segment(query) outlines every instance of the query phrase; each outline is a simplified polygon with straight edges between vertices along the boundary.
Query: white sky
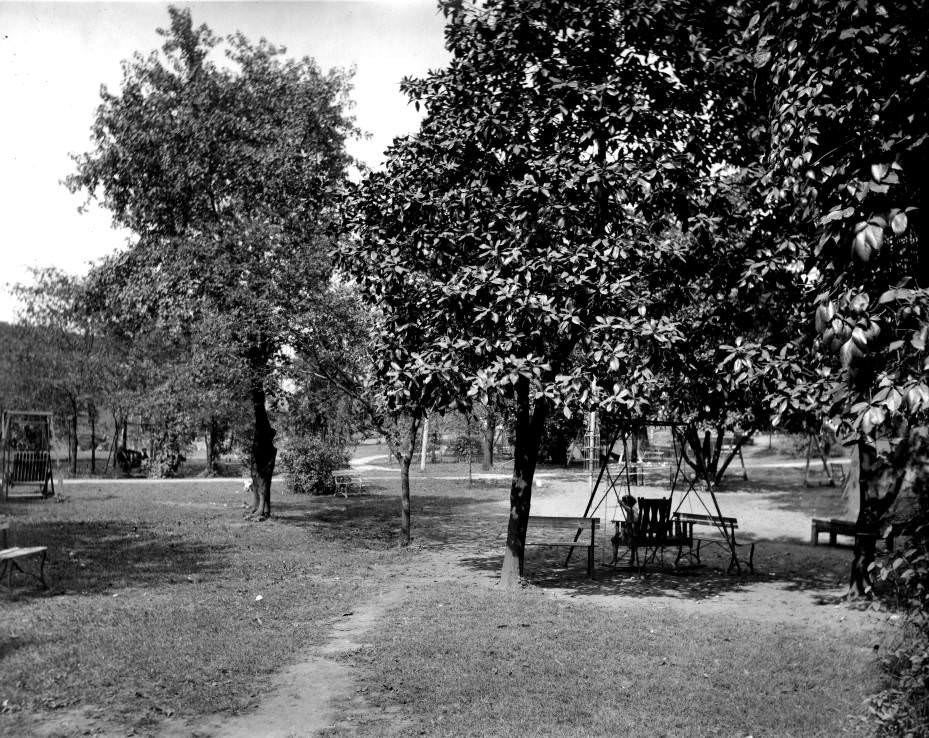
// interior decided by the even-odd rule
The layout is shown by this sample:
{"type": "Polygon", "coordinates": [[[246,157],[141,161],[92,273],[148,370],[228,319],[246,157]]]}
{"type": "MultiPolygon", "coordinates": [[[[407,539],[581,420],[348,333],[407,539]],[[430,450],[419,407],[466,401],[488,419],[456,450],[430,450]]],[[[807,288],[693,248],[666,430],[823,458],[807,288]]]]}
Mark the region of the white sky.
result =
{"type": "MultiPolygon", "coordinates": [[[[96,207],[78,215],[82,197],[72,194],[59,182],[73,170],[69,154],[89,150],[89,133],[102,83],[115,92],[121,79],[120,62],[137,51],[148,53],[162,44],[154,29],[168,26],[167,3],[131,2],[107,3],[12,3],[0,0],[0,320],[14,320],[16,311],[9,285],[28,280],[28,266],[56,266],[72,273],[83,273],[90,262],[122,246],[127,235],[111,228],[109,213],[96,207]]],[[[414,131],[420,118],[398,90],[402,76],[417,76],[447,63],[443,43],[443,19],[432,0],[373,2],[330,1],[326,2],[175,2],[179,7],[190,7],[195,25],[205,23],[220,37],[240,29],[251,41],[264,37],[298,57],[313,56],[323,68],[356,66],[354,98],[357,122],[373,138],[354,144],[351,152],[372,166],[379,164],[382,152],[395,136],[414,131]]]]}

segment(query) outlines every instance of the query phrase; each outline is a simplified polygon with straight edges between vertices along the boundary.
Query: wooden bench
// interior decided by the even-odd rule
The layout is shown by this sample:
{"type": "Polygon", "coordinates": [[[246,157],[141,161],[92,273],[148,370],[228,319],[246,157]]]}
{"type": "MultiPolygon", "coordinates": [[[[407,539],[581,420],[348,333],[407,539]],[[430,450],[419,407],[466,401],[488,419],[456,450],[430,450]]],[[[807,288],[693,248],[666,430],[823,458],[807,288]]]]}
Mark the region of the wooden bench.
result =
{"type": "Polygon", "coordinates": [[[587,548],[587,574],[592,578],[594,566],[594,555],[596,531],[599,526],[600,519],[581,517],[539,516],[529,516],[527,533],[525,545],[577,548],[587,548]],[[529,540],[529,535],[537,531],[539,540],[529,540]]]}
{"type": "Polygon", "coordinates": [[[38,580],[44,588],[48,588],[44,575],[44,569],[47,553],[47,547],[38,546],[36,547],[16,547],[0,550],[0,581],[7,573],[9,590],[12,591],[13,585],[13,573],[14,569],[19,571],[38,580]],[[38,558],[38,574],[23,568],[19,563],[32,558],[38,558]]]}
{"type": "Polygon", "coordinates": [[[837,546],[837,536],[842,535],[851,537],[855,537],[857,533],[857,526],[855,521],[836,519],[812,519],[811,528],[811,544],[815,546],[819,544],[819,534],[826,531],[829,535],[829,545],[833,546],[837,546]]]}
{"type": "Polygon", "coordinates": [[[336,487],[336,494],[341,494],[347,499],[350,490],[361,491],[365,489],[365,484],[363,479],[359,473],[354,470],[349,469],[347,470],[337,470],[332,472],[333,477],[336,487]]]}
{"type": "Polygon", "coordinates": [[[47,547],[40,546],[36,547],[8,547],[8,530],[10,526],[8,520],[0,520],[0,581],[6,573],[9,590],[12,591],[13,573],[15,569],[38,580],[47,589],[47,584],[44,577],[44,569],[47,553],[47,547]],[[23,569],[19,562],[38,557],[38,574],[23,569]]]}
{"type": "Polygon", "coordinates": [[[744,546],[749,546],[749,557],[747,563],[750,572],[754,572],[753,560],[755,549],[755,542],[737,543],[735,532],[739,528],[737,519],[732,517],[721,517],[709,515],[677,512],[673,516],[687,531],[687,536],[697,543],[691,550],[691,556],[697,563],[701,563],[700,552],[702,542],[723,546],[730,552],[730,560],[727,571],[731,571],[733,567],[740,570],[740,562],[736,553],[736,548],[744,546]],[[695,528],[708,528],[716,531],[716,535],[699,533],[695,528]]]}

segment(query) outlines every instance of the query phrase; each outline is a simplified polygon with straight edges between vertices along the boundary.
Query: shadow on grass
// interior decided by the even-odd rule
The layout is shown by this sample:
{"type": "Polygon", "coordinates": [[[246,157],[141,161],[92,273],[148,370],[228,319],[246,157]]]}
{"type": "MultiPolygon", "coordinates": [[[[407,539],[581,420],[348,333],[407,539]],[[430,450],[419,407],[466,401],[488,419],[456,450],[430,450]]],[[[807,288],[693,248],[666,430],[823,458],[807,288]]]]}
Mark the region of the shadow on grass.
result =
{"type": "Polygon", "coordinates": [[[129,587],[154,587],[175,583],[187,583],[193,579],[223,573],[225,544],[192,541],[140,521],[136,523],[123,520],[93,520],[89,521],[37,521],[17,530],[15,546],[47,546],[48,552],[45,574],[50,589],[42,590],[36,587],[22,588],[17,591],[17,597],[38,597],[71,594],[89,595],[129,587]]]}
{"type": "MultiPolygon", "coordinates": [[[[845,550],[786,542],[758,541],[756,545],[755,572],[750,574],[744,565],[742,573],[727,573],[728,553],[722,550],[703,551],[701,565],[684,564],[673,568],[674,552],[666,552],[664,566],[659,562],[649,563],[642,573],[621,560],[615,567],[595,561],[594,578],[586,576],[586,550],[576,548],[566,566],[567,548],[529,547],[525,563],[525,578],[530,584],[575,595],[599,596],[654,597],[700,600],[744,590],[760,582],[779,584],[783,589],[815,593],[846,586],[851,553],[845,550]]],[[[478,554],[463,557],[460,563],[476,571],[487,572],[500,571],[503,557],[501,552],[478,554]]],[[[835,604],[836,597],[824,594],[813,598],[819,604],[835,604]]]]}
{"type": "MultiPolygon", "coordinates": [[[[369,493],[352,495],[347,499],[340,497],[309,497],[278,505],[274,516],[278,522],[313,530],[317,533],[336,539],[352,541],[358,546],[381,547],[399,544],[400,505],[396,495],[369,493]]],[[[495,509],[493,503],[483,499],[461,495],[447,496],[417,494],[411,498],[411,534],[415,542],[425,546],[473,544],[478,546],[499,539],[505,532],[505,511],[495,509]]]]}

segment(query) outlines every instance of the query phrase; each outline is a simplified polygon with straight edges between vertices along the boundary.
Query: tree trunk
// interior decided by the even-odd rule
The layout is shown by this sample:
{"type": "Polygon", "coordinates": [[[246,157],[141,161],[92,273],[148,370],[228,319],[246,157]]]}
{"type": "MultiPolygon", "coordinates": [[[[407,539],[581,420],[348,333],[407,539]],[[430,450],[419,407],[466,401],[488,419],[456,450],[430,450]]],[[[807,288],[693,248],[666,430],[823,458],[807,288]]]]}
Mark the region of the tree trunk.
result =
{"type": "Polygon", "coordinates": [[[92,404],[88,404],[88,417],[90,428],[90,447],[91,445],[90,471],[93,476],[96,472],[96,444],[97,444],[95,428],[95,409],[92,404]]]}
{"type": "Polygon", "coordinates": [[[856,523],[856,531],[870,535],[856,536],[851,567],[849,596],[856,592],[860,595],[868,594],[871,584],[870,565],[875,559],[876,543],[889,526],[893,536],[892,520],[888,519],[888,513],[899,494],[906,477],[912,447],[910,437],[903,437],[889,453],[879,453],[872,444],[862,439],[852,449],[852,468],[849,476],[855,477],[856,455],[858,484],[847,486],[847,493],[859,495],[859,508],[856,523]]]}
{"type": "Polygon", "coordinates": [[[521,376],[516,385],[516,406],[514,463],[510,497],[511,505],[506,546],[501,574],[501,585],[507,588],[514,588],[518,585],[523,572],[526,535],[530,511],[532,484],[547,407],[545,400],[537,400],[533,406],[529,394],[529,381],[521,376]]]}
{"type": "Polygon", "coordinates": [[[496,431],[496,419],[492,410],[488,406],[482,429],[483,431],[481,440],[482,446],[482,462],[481,467],[483,471],[489,471],[493,465],[493,460],[494,442],[496,431]]]}
{"type": "Polygon", "coordinates": [[[71,431],[70,438],[71,450],[70,469],[72,476],[76,476],[77,470],[78,440],[77,429],[78,431],[78,411],[76,402],[71,401],[71,431]]]}
{"type": "Polygon", "coordinates": [[[211,416],[208,425],[208,431],[205,438],[206,448],[206,475],[211,477],[218,476],[219,471],[218,466],[218,450],[220,442],[219,437],[219,425],[216,420],[215,416],[211,416]]]}
{"type": "Polygon", "coordinates": [[[250,462],[253,498],[253,507],[249,514],[263,520],[271,515],[271,484],[276,458],[277,450],[274,444],[275,430],[271,426],[266,407],[266,394],[259,379],[252,387],[251,396],[254,414],[254,428],[250,462]]]}
{"type": "Polygon", "coordinates": [[[682,446],[682,453],[684,460],[694,471],[698,478],[706,483],[711,490],[717,486],[728,463],[724,465],[722,472],[717,473],[725,432],[725,428],[721,426],[716,427],[716,438],[714,444],[711,430],[706,430],[702,442],[696,427],[692,425],[685,428],[682,446]],[[688,445],[693,453],[693,459],[686,453],[688,445]]]}
{"type": "Polygon", "coordinates": [[[408,546],[411,542],[411,514],[410,491],[410,468],[412,461],[413,455],[411,447],[410,453],[403,453],[399,455],[400,468],[401,488],[400,500],[401,504],[401,518],[400,541],[400,546],[408,546]]]}
{"type": "Polygon", "coordinates": [[[408,418],[408,425],[404,429],[403,424],[405,418],[398,416],[395,420],[396,434],[395,439],[396,446],[393,450],[394,456],[398,460],[400,468],[401,490],[400,500],[401,504],[401,527],[400,546],[408,546],[411,541],[411,521],[410,482],[409,471],[415,454],[417,438],[419,434],[420,418],[408,418]]]}
{"type": "Polygon", "coordinates": [[[740,435],[735,441],[732,448],[721,465],[718,469],[715,475],[715,482],[716,486],[721,484],[726,471],[738,453],[739,454],[744,443],[751,437],[753,430],[749,431],[740,435]]]}
{"type": "Polygon", "coordinates": [[[112,461],[114,472],[116,468],[116,454],[118,449],[119,427],[119,419],[114,411],[113,416],[114,427],[113,438],[108,455],[104,470],[104,474],[106,474],[112,461]]]}

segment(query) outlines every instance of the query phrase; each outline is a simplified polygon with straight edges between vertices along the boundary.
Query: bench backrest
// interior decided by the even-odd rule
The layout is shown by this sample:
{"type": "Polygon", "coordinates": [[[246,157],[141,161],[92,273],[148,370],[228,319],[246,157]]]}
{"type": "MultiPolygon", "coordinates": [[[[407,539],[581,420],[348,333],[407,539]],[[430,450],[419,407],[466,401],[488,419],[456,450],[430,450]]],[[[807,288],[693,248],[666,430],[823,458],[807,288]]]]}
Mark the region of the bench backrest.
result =
{"type": "Polygon", "coordinates": [[[595,528],[599,527],[600,520],[598,518],[576,517],[550,516],[529,516],[529,525],[563,528],[595,528]]]}
{"type": "Polygon", "coordinates": [[[12,450],[6,471],[9,483],[13,484],[20,483],[44,482],[51,470],[51,457],[49,451],[34,451],[12,450]]]}
{"type": "Polygon", "coordinates": [[[721,517],[701,514],[685,513],[678,512],[673,515],[682,522],[688,522],[719,526],[729,527],[734,529],[738,527],[737,519],[733,517],[721,517]]]}

